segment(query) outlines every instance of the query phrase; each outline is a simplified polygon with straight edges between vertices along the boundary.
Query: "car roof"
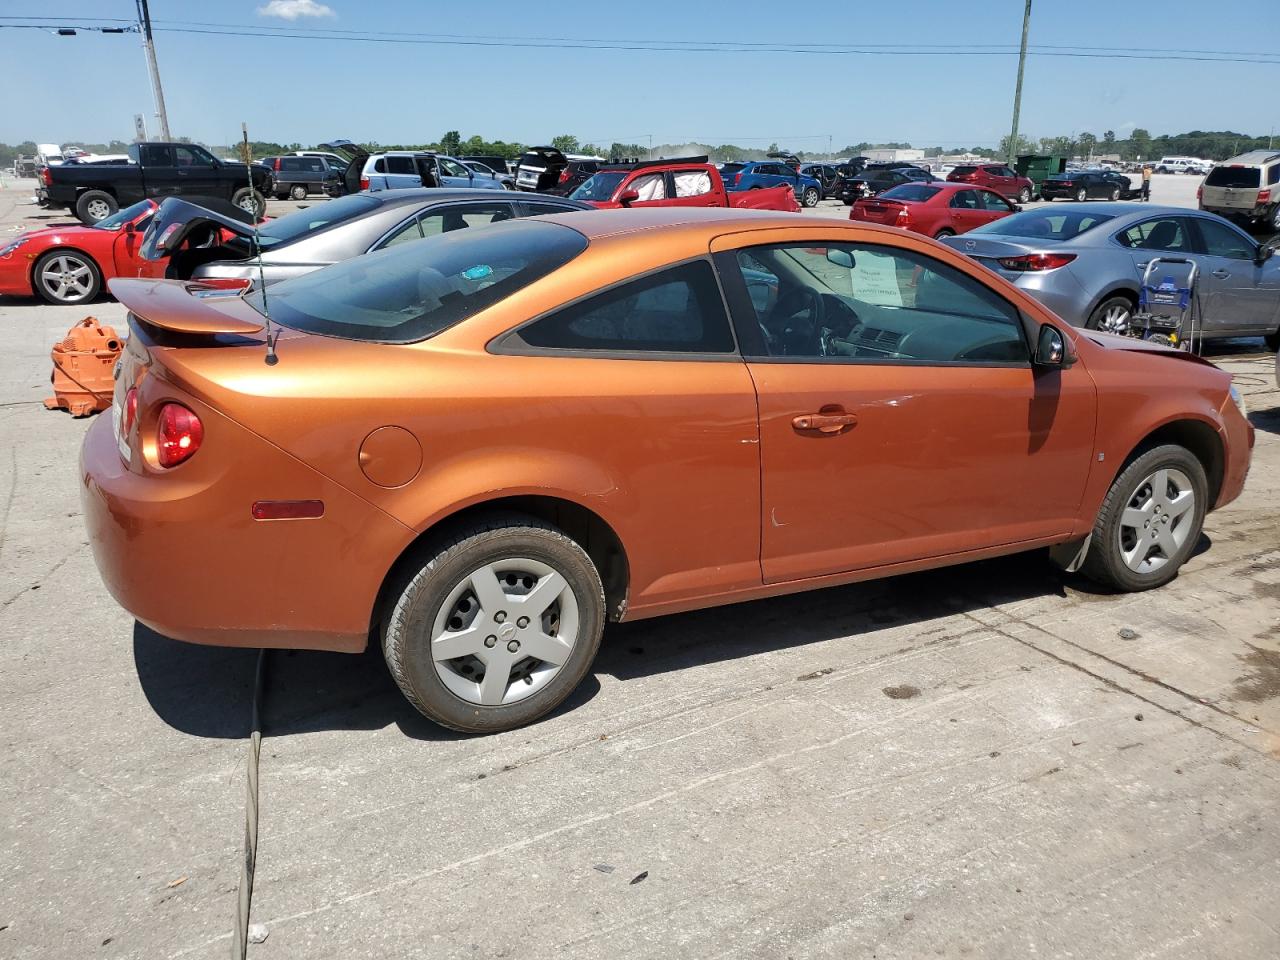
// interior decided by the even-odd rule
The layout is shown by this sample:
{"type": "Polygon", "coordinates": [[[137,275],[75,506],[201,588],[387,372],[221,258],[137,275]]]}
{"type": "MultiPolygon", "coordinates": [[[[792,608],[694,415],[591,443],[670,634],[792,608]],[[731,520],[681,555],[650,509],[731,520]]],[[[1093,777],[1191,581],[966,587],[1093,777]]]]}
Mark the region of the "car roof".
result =
{"type": "Polygon", "coordinates": [[[1280,160],[1280,151],[1272,150],[1253,150],[1221,162],[1219,166],[1227,166],[1237,164],[1263,164],[1280,160]]]}
{"type": "MultiPolygon", "coordinates": [[[[482,200],[491,201],[496,199],[515,200],[531,200],[538,203],[539,196],[514,195],[507,191],[465,188],[409,188],[368,193],[363,195],[375,200],[384,207],[398,206],[419,203],[425,200],[482,200]]],[[[564,197],[547,197],[558,203],[569,199],[564,197]]],[[[593,209],[587,204],[581,204],[582,210],[593,209]]],[[[577,206],[580,201],[571,201],[577,206]]]]}

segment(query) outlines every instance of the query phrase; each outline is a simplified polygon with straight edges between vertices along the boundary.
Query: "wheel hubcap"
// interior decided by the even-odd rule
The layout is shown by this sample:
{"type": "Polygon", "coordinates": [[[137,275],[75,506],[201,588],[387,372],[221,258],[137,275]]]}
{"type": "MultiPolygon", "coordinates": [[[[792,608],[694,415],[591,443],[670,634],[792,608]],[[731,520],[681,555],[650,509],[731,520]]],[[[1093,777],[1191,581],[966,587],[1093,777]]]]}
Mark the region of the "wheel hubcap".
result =
{"type": "Polygon", "coordinates": [[[70,256],[60,256],[49,261],[42,270],[40,278],[44,289],[57,300],[72,301],[84,298],[91,291],[92,271],[88,264],[78,258],[70,256]]]}
{"type": "Polygon", "coordinates": [[[87,211],[92,218],[96,220],[105,219],[111,212],[109,206],[105,201],[99,200],[95,200],[87,204],[87,211]]]}
{"type": "Polygon", "coordinates": [[[1120,306],[1113,306],[1106,310],[1100,320],[1099,329],[1113,333],[1123,333],[1128,329],[1130,312],[1127,308],[1120,306]]]}
{"type": "Polygon", "coordinates": [[[562,575],[543,562],[525,557],[498,561],[479,567],[455,585],[438,612],[431,633],[431,657],[438,677],[451,692],[466,702],[486,706],[511,704],[532,695],[553,679],[571,655],[579,632],[579,609],[573,590],[562,575]]]}
{"type": "Polygon", "coordinates": [[[1167,468],[1156,471],[1141,481],[1124,508],[1119,529],[1119,546],[1124,563],[1136,573],[1147,574],[1157,571],[1170,561],[1184,545],[1190,535],[1194,513],[1194,490],[1188,477],[1176,468],[1167,468]]]}
{"type": "Polygon", "coordinates": [[[255,199],[251,196],[247,196],[240,201],[239,205],[241,209],[251,213],[255,212],[257,205],[255,199]]]}

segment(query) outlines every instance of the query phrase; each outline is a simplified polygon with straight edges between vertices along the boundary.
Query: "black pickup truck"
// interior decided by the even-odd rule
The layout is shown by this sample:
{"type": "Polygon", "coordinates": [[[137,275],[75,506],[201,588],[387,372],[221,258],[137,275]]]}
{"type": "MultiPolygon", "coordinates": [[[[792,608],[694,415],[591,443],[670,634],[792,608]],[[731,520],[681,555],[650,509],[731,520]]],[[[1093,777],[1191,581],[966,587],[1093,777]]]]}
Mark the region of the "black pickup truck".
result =
{"type": "Polygon", "coordinates": [[[182,143],[146,142],[129,147],[129,162],[88,165],[59,165],[46,167],[41,173],[43,183],[37,195],[46,206],[63,206],[73,211],[84,224],[92,225],[125,207],[147,198],[161,200],[166,197],[213,198],[230,202],[259,218],[265,211],[264,195],[270,175],[264,167],[216,159],[204,147],[182,143]]]}

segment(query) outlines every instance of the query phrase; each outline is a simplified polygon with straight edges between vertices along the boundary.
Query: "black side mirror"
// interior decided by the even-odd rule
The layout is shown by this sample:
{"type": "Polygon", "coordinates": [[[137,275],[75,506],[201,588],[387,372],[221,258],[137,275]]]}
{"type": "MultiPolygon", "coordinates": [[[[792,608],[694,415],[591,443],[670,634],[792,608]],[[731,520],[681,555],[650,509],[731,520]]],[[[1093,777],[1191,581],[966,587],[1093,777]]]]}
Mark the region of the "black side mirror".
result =
{"type": "Polygon", "coordinates": [[[1040,327],[1034,361],[1036,366],[1051,367],[1065,367],[1070,365],[1065,337],[1058,329],[1051,325],[1045,324],[1040,327]]]}
{"type": "Polygon", "coordinates": [[[1267,262],[1275,254],[1275,247],[1268,243],[1264,243],[1258,247],[1255,256],[1255,263],[1260,266],[1267,262]]]}

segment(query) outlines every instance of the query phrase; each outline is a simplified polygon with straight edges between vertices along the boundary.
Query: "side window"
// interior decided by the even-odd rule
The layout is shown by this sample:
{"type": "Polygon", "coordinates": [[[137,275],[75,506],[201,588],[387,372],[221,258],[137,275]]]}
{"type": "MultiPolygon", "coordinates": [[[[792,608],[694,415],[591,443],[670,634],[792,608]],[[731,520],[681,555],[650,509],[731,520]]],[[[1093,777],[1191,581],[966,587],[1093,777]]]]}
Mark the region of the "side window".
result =
{"type": "Polygon", "coordinates": [[[643,175],[635,178],[631,183],[629,189],[634,190],[638,193],[640,201],[661,200],[666,198],[666,187],[665,174],[658,172],[643,175]]]}
{"type": "Polygon", "coordinates": [[[389,237],[380,244],[377,249],[383,249],[406,242],[422,238],[423,234],[417,215],[398,226],[389,237]]]}
{"type": "Polygon", "coordinates": [[[1242,260],[1252,260],[1255,254],[1255,249],[1252,242],[1239,234],[1229,226],[1207,218],[1197,218],[1196,223],[1199,229],[1207,255],[1242,260]]]}
{"type": "Polygon", "coordinates": [[[957,209],[977,209],[978,205],[976,192],[972,190],[960,190],[953,195],[950,206],[957,209]]]}
{"type": "Polygon", "coordinates": [[[988,211],[1007,213],[1013,212],[1013,206],[1005,199],[992,191],[985,190],[979,192],[982,204],[982,208],[988,211]]]}
{"type": "Polygon", "coordinates": [[[1268,170],[1267,173],[1266,181],[1268,185],[1273,185],[1280,184],[1280,163],[1273,164],[1268,170]]]}
{"type": "Polygon", "coordinates": [[[413,158],[406,156],[389,156],[385,158],[386,162],[386,172],[393,174],[413,174],[416,172],[414,167],[413,158]]]}
{"type": "Polygon", "coordinates": [[[515,336],[529,346],[556,350],[731,354],[735,347],[711,264],[701,259],[629,282],[535,321],[519,330],[515,336]]]}
{"type": "Polygon", "coordinates": [[[297,172],[301,170],[303,165],[300,158],[292,158],[286,157],[281,159],[281,170],[289,172],[297,172]]]}
{"type": "Polygon", "coordinates": [[[174,161],[171,147],[160,145],[152,144],[142,146],[140,152],[142,166],[174,166],[174,161]]]}
{"type": "Polygon", "coordinates": [[[319,158],[303,158],[304,167],[313,172],[324,172],[325,168],[323,161],[319,158]]]}
{"type": "Polygon", "coordinates": [[[966,363],[1028,363],[1029,357],[1017,309],[977,280],[928,256],[889,247],[841,243],[825,247],[780,245],[739,251],[737,257],[749,287],[762,281],[776,291],[775,295],[751,298],[767,355],[844,362],[908,361],[927,364],[966,363]]]}
{"type": "Polygon", "coordinates": [[[526,216],[539,216],[580,211],[579,207],[544,201],[532,202],[526,200],[523,204],[526,212],[515,215],[526,216]]]}
{"type": "Polygon", "coordinates": [[[1117,235],[1117,238],[1122,245],[1132,248],[1190,252],[1184,221],[1182,217],[1167,217],[1142,222],[1117,235]]]}
{"type": "Polygon", "coordinates": [[[430,236],[490,224],[514,218],[514,209],[511,204],[503,202],[458,205],[431,211],[420,216],[423,235],[430,236]]]}
{"type": "Polygon", "coordinates": [[[192,166],[211,166],[208,155],[203,152],[184,145],[179,145],[174,148],[177,166],[187,167],[192,166]]]}
{"type": "Polygon", "coordinates": [[[375,161],[374,168],[374,172],[382,174],[386,172],[386,158],[380,158],[375,161]]]}
{"type": "Polygon", "coordinates": [[[444,158],[437,158],[437,161],[444,175],[464,178],[468,176],[469,171],[454,161],[444,158]]]}
{"type": "Polygon", "coordinates": [[[675,194],[676,198],[701,196],[711,192],[711,179],[708,172],[697,170],[687,170],[674,172],[675,194]]]}

